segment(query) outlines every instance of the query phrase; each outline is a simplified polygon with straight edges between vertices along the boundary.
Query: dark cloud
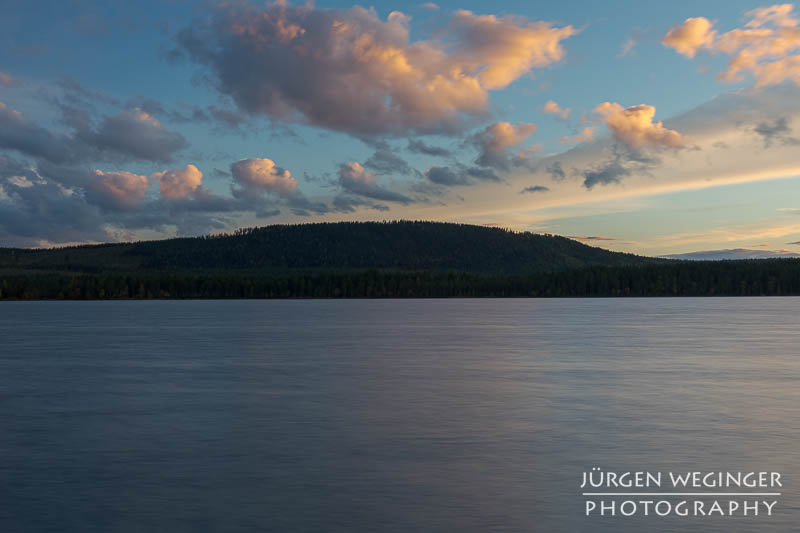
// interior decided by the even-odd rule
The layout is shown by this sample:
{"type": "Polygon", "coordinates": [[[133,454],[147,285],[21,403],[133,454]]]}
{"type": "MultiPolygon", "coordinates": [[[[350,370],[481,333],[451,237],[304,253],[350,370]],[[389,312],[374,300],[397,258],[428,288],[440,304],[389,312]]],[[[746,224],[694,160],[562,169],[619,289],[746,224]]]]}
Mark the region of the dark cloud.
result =
{"type": "Polygon", "coordinates": [[[792,137],[792,129],[789,124],[789,120],[785,117],[781,117],[772,122],[765,121],[758,124],[754,127],[753,131],[757,134],[762,137],[765,148],[769,148],[774,143],[779,143],[785,145],[796,145],[800,144],[800,140],[796,138],[792,137]]]}
{"type": "Polygon", "coordinates": [[[4,103],[0,102],[0,148],[14,150],[26,155],[47,160],[59,164],[84,157],[85,148],[68,136],[52,132],[30,121],[20,113],[7,107],[4,103]]]}
{"type": "Polygon", "coordinates": [[[597,185],[606,185],[619,183],[622,178],[637,174],[651,174],[651,170],[663,163],[659,157],[642,149],[633,149],[624,144],[618,143],[611,146],[612,158],[606,161],[582,170],[574,169],[575,174],[583,178],[583,184],[587,189],[591,189],[597,185]]]}
{"type": "Polygon", "coordinates": [[[53,132],[34,123],[18,112],[0,102],[0,148],[15,150],[23,154],[57,164],[75,164],[93,161],[109,161],[141,160],[157,162],[169,162],[174,154],[188,145],[182,135],[166,130],[155,118],[141,110],[125,111],[117,115],[105,117],[97,128],[93,127],[88,113],[84,110],[68,106],[62,107],[63,123],[73,130],[70,135],[53,132]]]}
{"type": "Polygon", "coordinates": [[[107,236],[102,227],[103,221],[99,209],[88,204],[78,195],[66,192],[56,184],[48,182],[35,182],[31,185],[21,187],[6,181],[2,183],[4,193],[10,200],[0,201],[0,245],[5,246],[35,247],[53,243],[100,241],[106,240],[107,236]]]}
{"type": "Polygon", "coordinates": [[[449,157],[452,155],[451,151],[444,148],[430,145],[421,140],[409,139],[407,149],[411,152],[421,154],[437,157],[449,157]]]}
{"type": "Polygon", "coordinates": [[[547,192],[550,190],[549,187],[544,186],[540,185],[533,185],[535,186],[530,186],[525,188],[520,191],[520,194],[529,193],[534,193],[547,192]]]}
{"type": "Polygon", "coordinates": [[[207,111],[213,121],[219,124],[224,125],[231,129],[237,129],[245,123],[247,122],[248,118],[244,114],[237,110],[231,109],[219,108],[214,105],[207,106],[207,111]]]}
{"type": "Polygon", "coordinates": [[[376,172],[381,175],[385,175],[400,174],[407,175],[417,172],[410,167],[406,161],[396,155],[387,147],[383,147],[376,150],[371,157],[364,162],[364,167],[376,172]]]}
{"type": "Polygon", "coordinates": [[[67,104],[80,107],[91,107],[99,103],[115,106],[119,106],[120,102],[115,98],[102,91],[95,91],[87,88],[70,76],[66,76],[58,81],[57,84],[62,90],[62,96],[65,100],[67,104]]]}
{"type": "Polygon", "coordinates": [[[308,216],[325,214],[331,211],[331,209],[326,203],[312,200],[301,194],[297,194],[285,200],[286,202],[294,214],[298,216],[308,216]]]}
{"type": "Polygon", "coordinates": [[[114,116],[107,116],[101,122],[96,131],[85,129],[77,130],[79,137],[89,144],[103,151],[114,152],[125,158],[144,160],[156,162],[171,162],[174,153],[186,147],[188,143],[180,133],[168,131],[150,114],[140,110],[122,112],[114,116]]]}
{"type": "Polygon", "coordinates": [[[561,162],[555,161],[546,166],[546,171],[550,174],[551,178],[557,181],[563,180],[567,176],[562,166],[561,162]]]}
{"type": "Polygon", "coordinates": [[[463,185],[468,185],[472,183],[472,181],[464,172],[456,172],[450,167],[444,166],[446,167],[432,167],[425,172],[426,177],[432,182],[436,184],[448,186],[463,185]]]}
{"type": "Polygon", "coordinates": [[[222,132],[234,132],[242,134],[246,131],[242,128],[247,125],[252,126],[250,119],[246,114],[237,109],[210,105],[203,107],[185,103],[179,103],[170,107],[155,99],[141,96],[137,96],[130,99],[125,103],[124,108],[129,111],[139,110],[165,121],[178,124],[194,123],[203,124],[211,124],[222,132]]]}
{"type": "MultiPolygon", "coordinates": [[[[81,242],[115,241],[125,237],[136,237],[136,231],[147,230],[163,232],[175,230],[178,235],[196,235],[229,227],[235,222],[233,215],[247,210],[253,212],[270,209],[268,202],[245,202],[215,195],[203,189],[198,190],[190,198],[146,200],[136,176],[123,172],[113,172],[63,177],[64,169],[54,165],[35,169],[30,164],[0,156],[0,246],[19,246],[26,247],[81,242]],[[83,186],[64,187],[61,182],[84,180],[83,186]]],[[[66,170],[78,175],[77,170],[66,170]]]]}
{"type": "Polygon", "coordinates": [[[340,194],[335,197],[332,203],[334,212],[349,213],[355,212],[358,207],[366,207],[378,211],[385,212],[390,210],[388,205],[376,203],[371,200],[347,194],[340,194]]]}
{"type": "Polygon", "coordinates": [[[578,240],[587,241],[617,241],[620,239],[615,238],[599,236],[580,236],[568,235],[567,238],[578,240]]]}
{"type": "Polygon", "coordinates": [[[591,189],[597,185],[606,185],[615,183],[619,183],[621,178],[628,176],[632,174],[632,170],[623,164],[620,159],[616,158],[581,171],[581,173],[584,179],[583,184],[587,189],[591,189]]]}
{"type": "MultiPolygon", "coordinates": [[[[516,124],[512,124],[508,122],[496,122],[478,133],[471,136],[468,141],[478,149],[479,153],[475,163],[480,166],[504,171],[508,171],[514,163],[512,159],[511,148],[521,143],[536,132],[537,126],[533,124],[521,122],[516,124]]],[[[520,159],[515,166],[525,166],[527,158],[524,153],[513,159],[520,159]]]]}
{"type": "Polygon", "coordinates": [[[449,186],[453,186],[472,185],[481,181],[487,181],[498,182],[502,181],[490,168],[468,167],[461,165],[452,166],[432,167],[425,172],[425,175],[429,181],[438,185],[449,186]]]}
{"type": "Polygon", "coordinates": [[[488,168],[469,167],[465,169],[466,174],[471,177],[481,181],[486,181],[499,182],[503,181],[493,170],[488,168]]]}

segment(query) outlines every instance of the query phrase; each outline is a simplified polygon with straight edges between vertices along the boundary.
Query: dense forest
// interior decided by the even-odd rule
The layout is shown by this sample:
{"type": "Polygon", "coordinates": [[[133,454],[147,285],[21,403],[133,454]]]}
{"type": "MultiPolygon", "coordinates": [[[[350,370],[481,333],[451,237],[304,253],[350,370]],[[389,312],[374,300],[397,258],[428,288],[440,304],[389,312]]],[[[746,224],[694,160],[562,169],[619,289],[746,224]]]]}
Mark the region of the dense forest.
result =
{"type": "Polygon", "coordinates": [[[43,250],[0,249],[0,300],[48,299],[231,298],[319,298],[504,297],[709,296],[800,295],[800,260],[790,259],[701,262],[651,259],[593,248],[565,238],[465,225],[413,222],[390,223],[352,223],[276,226],[240,231],[232,235],[123,244],[88,246],[43,250]]]}

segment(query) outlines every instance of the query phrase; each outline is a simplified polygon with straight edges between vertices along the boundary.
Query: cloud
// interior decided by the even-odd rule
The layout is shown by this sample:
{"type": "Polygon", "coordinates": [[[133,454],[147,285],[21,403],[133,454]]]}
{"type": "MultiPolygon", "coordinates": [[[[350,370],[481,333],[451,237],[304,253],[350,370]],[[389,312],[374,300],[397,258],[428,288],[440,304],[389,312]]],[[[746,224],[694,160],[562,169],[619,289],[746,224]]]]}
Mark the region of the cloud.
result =
{"type": "Polygon", "coordinates": [[[178,46],[196,63],[206,66],[218,91],[229,96],[246,112],[289,122],[304,122],[360,136],[461,131],[466,118],[486,116],[489,91],[502,89],[531,70],[559,62],[566,53],[560,42],[577,32],[571,26],[557,27],[547,22],[530,22],[511,16],[478,15],[466,10],[455,11],[447,25],[436,33],[438,39],[410,41],[409,17],[395,10],[383,21],[372,8],[318,9],[308,5],[300,7],[278,3],[262,7],[239,3],[222,3],[205,22],[199,21],[177,34],[178,46]]]}
{"type": "Polygon", "coordinates": [[[57,84],[63,91],[63,97],[70,106],[91,107],[99,103],[115,106],[119,106],[120,102],[115,98],[102,91],[97,91],[87,88],[70,76],[66,76],[58,80],[57,84]]]}
{"type": "Polygon", "coordinates": [[[510,169],[509,154],[509,149],[521,143],[536,132],[537,126],[529,123],[521,122],[514,125],[508,122],[496,122],[473,136],[470,141],[478,147],[480,152],[476,162],[480,166],[496,168],[506,170],[510,169]]]}
{"type": "Polygon", "coordinates": [[[80,148],[72,139],[64,135],[54,133],[30,121],[21,112],[8,108],[4,103],[0,101],[0,148],[11,149],[26,155],[43,158],[56,163],[63,163],[75,158],[80,148]]]}
{"type": "Polygon", "coordinates": [[[715,32],[712,28],[713,24],[707,19],[703,17],[696,17],[692,18],[687,18],[683,23],[673,26],[664,37],[662,41],[663,44],[674,49],[679,53],[693,59],[700,49],[709,49],[713,48],[715,36],[715,32]]]}
{"type": "Polygon", "coordinates": [[[426,2],[422,4],[419,6],[425,9],[434,11],[438,11],[440,8],[436,3],[430,2],[426,2]]]}
{"type": "Polygon", "coordinates": [[[595,136],[595,128],[591,126],[588,126],[583,129],[581,133],[573,137],[563,137],[559,140],[561,144],[577,144],[594,140],[595,136]]]}
{"type": "Polygon", "coordinates": [[[156,180],[159,184],[160,194],[162,198],[179,199],[187,198],[202,187],[202,183],[203,173],[195,166],[191,164],[187,164],[184,169],[175,169],[158,172],[151,175],[151,179],[156,180]]]}
{"type": "Polygon", "coordinates": [[[410,152],[432,156],[437,157],[451,157],[451,152],[445,148],[429,145],[420,140],[409,140],[407,148],[410,152]]]}
{"type": "Polygon", "coordinates": [[[777,4],[772,6],[759,8],[754,9],[746,13],[752,19],[745,25],[750,28],[757,28],[771,23],[778,27],[794,27],[798,25],[798,19],[794,18],[791,14],[793,10],[793,4],[777,4]]]}
{"type": "Polygon", "coordinates": [[[238,109],[232,109],[210,105],[202,107],[185,103],[180,103],[176,106],[168,108],[158,100],[138,96],[130,99],[125,103],[125,108],[130,111],[142,111],[150,115],[175,123],[211,123],[223,131],[228,130],[243,133],[241,127],[249,122],[249,117],[238,109]]]}
{"type": "Polygon", "coordinates": [[[179,133],[166,130],[163,125],[150,114],[139,109],[135,109],[131,111],[124,111],[116,115],[105,117],[96,130],[92,130],[87,122],[73,121],[72,125],[76,127],[77,135],[88,144],[101,150],[114,152],[125,158],[130,158],[158,162],[170,162],[174,153],[186,147],[187,143],[183,136],[179,133]]]}
{"type": "Polygon", "coordinates": [[[44,159],[55,164],[74,164],[102,160],[120,161],[127,160],[141,160],[157,162],[169,162],[174,153],[187,145],[182,135],[167,130],[150,115],[140,110],[124,112],[104,119],[96,130],[92,125],[88,113],[79,109],[68,107],[63,108],[65,124],[73,130],[70,134],[63,134],[46,129],[31,121],[21,113],[8,107],[0,101],[0,148],[10,149],[38,159],[44,159]]]}
{"type": "Polygon", "coordinates": [[[110,209],[133,209],[143,202],[150,184],[147,177],[124,171],[112,172],[104,172],[100,170],[94,170],[95,180],[89,183],[87,188],[88,198],[99,206],[110,209]]]}
{"type": "Polygon", "coordinates": [[[571,108],[566,108],[562,109],[557,102],[550,100],[545,103],[543,107],[543,111],[548,114],[552,114],[563,120],[567,120],[571,112],[571,108]]]}
{"type": "Polygon", "coordinates": [[[425,176],[433,183],[440,185],[450,186],[459,185],[468,185],[472,183],[472,180],[464,173],[455,171],[449,167],[441,167],[433,166],[425,172],[425,176]]]}
{"type": "Polygon", "coordinates": [[[683,147],[683,137],[676,131],[665,128],[662,122],[653,122],[656,110],[654,106],[644,105],[638,105],[625,108],[616,103],[605,102],[595,107],[595,112],[601,116],[615,139],[634,149],[650,146],[673,148],[683,147]]]}
{"type": "Polygon", "coordinates": [[[364,162],[364,167],[374,171],[381,175],[401,174],[406,175],[416,172],[409,166],[407,162],[393,153],[388,146],[382,146],[377,149],[370,158],[364,162]]]}
{"type": "Polygon", "coordinates": [[[1,71],[0,72],[0,86],[9,87],[15,87],[20,85],[19,81],[10,75],[1,71]]]}
{"type": "MultiPolygon", "coordinates": [[[[179,203],[170,198],[147,199],[150,180],[145,176],[123,171],[91,171],[49,164],[35,164],[0,156],[0,241],[3,245],[34,246],[141,239],[136,233],[142,229],[164,235],[195,235],[231,227],[239,216],[247,213],[262,214],[275,210],[273,205],[261,199],[220,197],[200,187],[179,203]]],[[[303,201],[294,197],[285,201],[293,209],[303,201]]],[[[311,210],[318,209],[319,203],[309,201],[307,207],[311,210]]]]}
{"type": "Polygon", "coordinates": [[[744,26],[721,34],[713,29],[713,23],[702,17],[690,18],[669,30],[662,43],[691,59],[702,49],[728,54],[731,58],[726,68],[719,76],[721,80],[729,82],[741,81],[743,73],[749,72],[754,77],[757,87],[777,84],[787,80],[800,84],[800,30],[798,19],[792,16],[793,4],[782,4],[750,10],[744,14],[750,19],[744,26]]]}
{"type": "Polygon", "coordinates": [[[390,210],[389,206],[377,203],[369,199],[348,194],[340,194],[335,197],[332,202],[333,208],[336,212],[345,213],[353,213],[360,207],[364,207],[378,211],[385,212],[390,210]]]}
{"type": "Polygon", "coordinates": [[[631,175],[633,171],[619,158],[615,158],[606,162],[590,167],[582,172],[584,187],[590,190],[597,185],[606,185],[620,182],[621,178],[631,175]]]}
{"type": "Polygon", "coordinates": [[[765,148],[769,148],[774,142],[778,142],[782,144],[790,144],[795,145],[800,144],[800,140],[792,137],[792,129],[789,124],[789,119],[786,117],[780,117],[771,122],[765,121],[758,123],[753,130],[757,134],[763,138],[765,148]]]}
{"type": "Polygon", "coordinates": [[[520,191],[520,194],[531,193],[549,192],[550,188],[549,187],[540,185],[535,185],[533,186],[526,187],[520,191]]]}
{"type": "Polygon", "coordinates": [[[339,184],[346,191],[350,193],[381,201],[394,202],[404,204],[412,203],[412,199],[399,193],[383,188],[377,184],[378,175],[367,171],[358,161],[340,164],[339,175],[339,184]]]}
{"type": "Polygon", "coordinates": [[[27,165],[7,158],[0,157],[0,188],[3,192],[0,196],[0,241],[5,246],[40,246],[49,242],[80,242],[105,240],[106,235],[101,226],[102,220],[97,207],[87,204],[82,195],[44,179],[27,165]],[[25,178],[25,181],[10,179],[14,177],[25,178]]]}
{"type": "Polygon", "coordinates": [[[457,186],[472,185],[481,182],[498,182],[502,181],[490,168],[468,167],[461,165],[455,165],[453,166],[434,166],[428,169],[424,174],[429,181],[437,185],[450,186],[457,186]]]}
{"type": "Polygon", "coordinates": [[[290,171],[277,166],[273,160],[266,158],[251,158],[241,160],[231,165],[231,173],[235,181],[242,187],[244,192],[251,194],[259,194],[263,192],[272,193],[284,197],[292,196],[297,193],[298,181],[292,177],[290,171]]]}
{"type": "Polygon", "coordinates": [[[578,240],[591,241],[616,241],[620,239],[615,238],[599,236],[580,236],[568,235],[567,238],[578,240]]]}
{"type": "Polygon", "coordinates": [[[546,166],[546,171],[550,174],[551,178],[557,181],[565,178],[566,174],[562,166],[561,162],[555,161],[546,166]]]}
{"type": "Polygon", "coordinates": [[[616,56],[620,58],[630,55],[640,40],[642,40],[646,32],[641,29],[634,29],[626,40],[622,45],[619,54],[616,56]]]}

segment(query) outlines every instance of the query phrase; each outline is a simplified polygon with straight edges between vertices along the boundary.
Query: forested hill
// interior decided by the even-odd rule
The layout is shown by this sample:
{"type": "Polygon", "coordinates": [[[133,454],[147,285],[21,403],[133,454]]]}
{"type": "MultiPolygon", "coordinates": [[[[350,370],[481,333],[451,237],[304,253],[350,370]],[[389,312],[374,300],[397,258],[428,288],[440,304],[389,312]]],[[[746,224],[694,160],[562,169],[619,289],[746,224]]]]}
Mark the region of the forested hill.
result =
{"type": "Polygon", "coordinates": [[[545,297],[604,296],[707,296],[800,295],[800,258],[745,261],[679,261],[641,257],[594,248],[563,237],[514,232],[478,226],[428,222],[346,223],[271,226],[245,230],[226,235],[119,244],[110,244],[41,250],[0,248],[0,300],[71,299],[225,298],[494,297],[523,296],[545,297]]]}
{"type": "Polygon", "coordinates": [[[595,248],[564,237],[514,232],[502,229],[462,224],[402,221],[398,222],[354,222],[278,225],[241,230],[231,235],[173,239],[132,243],[83,246],[41,250],[0,248],[0,271],[50,271],[96,273],[155,271],[163,272],[210,271],[252,271],[283,273],[290,271],[361,271],[369,269],[401,271],[450,272],[501,275],[521,275],[539,272],[552,272],[591,266],[617,266],[650,263],[652,259],[595,248]]]}

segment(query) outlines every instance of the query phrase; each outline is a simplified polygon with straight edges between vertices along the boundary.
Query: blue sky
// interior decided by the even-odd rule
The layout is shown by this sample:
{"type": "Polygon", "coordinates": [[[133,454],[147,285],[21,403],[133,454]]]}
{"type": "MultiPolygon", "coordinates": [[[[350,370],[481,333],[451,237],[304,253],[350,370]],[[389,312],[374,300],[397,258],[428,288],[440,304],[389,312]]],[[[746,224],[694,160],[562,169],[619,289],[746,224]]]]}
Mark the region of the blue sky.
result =
{"type": "Polygon", "coordinates": [[[414,218],[466,222],[573,236],[593,245],[651,255],[738,247],[800,252],[800,208],[795,201],[800,169],[794,120],[800,113],[800,31],[792,6],[742,2],[470,2],[426,4],[323,2],[304,4],[180,2],[6,2],[0,28],[0,246],[37,246],[202,234],[271,223],[414,218]]]}

